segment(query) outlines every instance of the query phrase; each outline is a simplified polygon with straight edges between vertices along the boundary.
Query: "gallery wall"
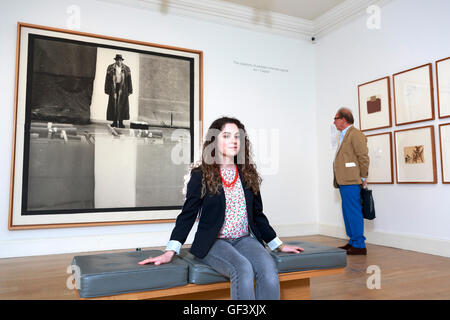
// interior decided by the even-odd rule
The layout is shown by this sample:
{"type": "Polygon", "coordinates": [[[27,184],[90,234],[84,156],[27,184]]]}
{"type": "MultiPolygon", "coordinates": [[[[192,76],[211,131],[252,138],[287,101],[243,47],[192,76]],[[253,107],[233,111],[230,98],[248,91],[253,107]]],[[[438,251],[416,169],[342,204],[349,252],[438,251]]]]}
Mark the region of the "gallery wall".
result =
{"type": "MultiPolygon", "coordinates": [[[[450,26],[448,15],[450,4],[447,0],[393,0],[381,8],[380,29],[369,29],[366,22],[370,15],[360,16],[312,43],[299,40],[176,16],[170,14],[110,4],[99,1],[37,1],[16,0],[0,13],[0,54],[4,76],[0,78],[0,92],[4,113],[0,134],[3,150],[0,156],[0,211],[0,257],[8,257],[157,246],[165,246],[174,224],[154,224],[101,227],[8,231],[8,217],[13,130],[16,29],[17,21],[66,29],[73,23],[73,6],[80,11],[79,31],[200,50],[204,52],[203,75],[203,125],[204,131],[214,119],[223,115],[236,116],[246,124],[253,144],[256,162],[264,180],[262,190],[265,212],[280,236],[296,236],[319,233],[346,239],[339,193],[332,186],[332,163],[336,146],[332,123],[335,112],[341,105],[353,108],[358,125],[357,102],[357,88],[360,84],[428,63],[433,63],[433,82],[435,86],[435,61],[450,56],[450,44],[444,37],[450,26]]],[[[382,133],[428,125],[435,127],[438,184],[371,185],[376,203],[377,219],[365,223],[367,242],[450,257],[450,208],[449,186],[442,184],[438,125],[450,121],[437,119],[426,122],[371,131],[367,134],[382,133]]],[[[434,89],[435,110],[437,114],[437,97],[434,89]]]]}
{"type": "Polygon", "coordinates": [[[338,108],[344,106],[352,108],[355,112],[355,125],[359,127],[358,110],[358,85],[387,76],[391,78],[391,94],[393,98],[392,75],[399,72],[432,62],[436,120],[400,126],[395,126],[394,105],[392,100],[392,128],[368,131],[367,134],[376,134],[430,125],[434,125],[438,184],[408,184],[370,185],[374,195],[377,218],[373,221],[365,221],[365,227],[367,242],[446,256],[450,256],[450,186],[442,183],[438,124],[450,123],[450,118],[438,120],[437,113],[436,78],[435,61],[445,58],[450,56],[450,44],[445,38],[443,31],[450,29],[450,21],[447,16],[450,11],[450,2],[445,0],[422,1],[418,0],[397,0],[390,2],[381,8],[380,29],[370,29],[366,24],[373,25],[371,15],[363,16],[319,39],[315,45],[316,69],[316,87],[319,176],[318,192],[322,195],[319,204],[319,233],[345,238],[345,231],[340,207],[341,203],[338,191],[330,188],[332,181],[332,163],[335,151],[330,139],[333,118],[338,108]]]}
{"type": "MultiPolygon", "coordinates": [[[[199,50],[203,50],[203,125],[204,131],[215,118],[225,115],[238,117],[246,126],[250,135],[257,165],[263,177],[262,192],[265,212],[280,236],[292,236],[318,233],[318,221],[317,148],[315,139],[316,127],[314,68],[315,61],[313,45],[308,42],[180,17],[169,14],[95,1],[37,1],[18,0],[10,4],[0,14],[0,54],[4,76],[0,78],[0,92],[4,114],[0,135],[3,150],[0,156],[0,213],[0,257],[11,257],[145,247],[165,246],[174,224],[152,224],[97,227],[8,231],[8,220],[14,104],[14,87],[17,21],[65,29],[74,25],[74,8],[80,12],[79,31],[199,50]]],[[[192,231],[187,243],[192,241],[192,231]]]]}

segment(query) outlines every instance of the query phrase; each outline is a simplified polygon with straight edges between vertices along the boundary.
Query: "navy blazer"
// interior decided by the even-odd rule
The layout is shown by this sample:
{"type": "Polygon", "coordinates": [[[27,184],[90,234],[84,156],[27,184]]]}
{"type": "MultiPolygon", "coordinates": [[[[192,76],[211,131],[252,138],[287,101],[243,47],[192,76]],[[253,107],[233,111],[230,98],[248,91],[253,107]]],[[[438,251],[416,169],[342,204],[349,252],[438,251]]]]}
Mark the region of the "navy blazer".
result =
{"type": "MultiPolygon", "coordinates": [[[[191,171],[191,176],[187,186],[186,198],[181,212],[176,219],[176,223],[171,235],[170,240],[175,240],[184,243],[195,221],[200,210],[201,210],[197,231],[190,250],[192,254],[199,258],[205,257],[217,238],[221,228],[224,225],[226,201],[223,189],[222,187],[216,195],[209,193],[208,187],[203,198],[201,198],[202,180],[202,172],[200,168],[196,168],[191,171]]],[[[242,186],[244,191],[249,225],[251,232],[264,247],[264,242],[268,243],[272,240],[276,238],[276,234],[263,212],[263,207],[260,192],[255,194],[246,186],[245,182],[241,179],[242,186]]]]}

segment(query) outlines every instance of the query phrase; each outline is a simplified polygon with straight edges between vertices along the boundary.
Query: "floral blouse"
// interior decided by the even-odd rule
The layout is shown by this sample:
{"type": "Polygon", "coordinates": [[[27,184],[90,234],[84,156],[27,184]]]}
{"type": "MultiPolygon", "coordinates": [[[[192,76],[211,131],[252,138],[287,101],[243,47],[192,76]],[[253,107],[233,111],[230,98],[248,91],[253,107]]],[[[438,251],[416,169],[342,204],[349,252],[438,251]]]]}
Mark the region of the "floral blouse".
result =
{"type": "MultiPolygon", "coordinates": [[[[248,235],[248,221],[245,198],[243,188],[239,176],[236,183],[230,187],[223,186],[226,200],[225,219],[224,223],[219,233],[218,238],[235,239],[248,235]]],[[[234,179],[235,175],[235,168],[230,169],[220,169],[223,178],[227,183],[231,183],[234,179]]]]}

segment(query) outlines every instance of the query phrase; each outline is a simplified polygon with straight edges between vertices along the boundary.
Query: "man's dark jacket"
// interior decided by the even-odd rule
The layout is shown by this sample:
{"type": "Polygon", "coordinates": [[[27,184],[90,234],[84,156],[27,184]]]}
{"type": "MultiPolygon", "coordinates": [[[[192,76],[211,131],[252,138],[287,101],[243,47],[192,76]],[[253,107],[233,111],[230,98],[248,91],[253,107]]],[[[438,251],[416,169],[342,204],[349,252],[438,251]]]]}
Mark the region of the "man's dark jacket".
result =
{"type": "Polygon", "coordinates": [[[130,120],[129,109],[129,101],[128,96],[133,92],[131,76],[131,72],[128,66],[124,64],[122,66],[122,77],[119,87],[119,91],[117,99],[117,107],[114,97],[114,93],[116,92],[115,69],[116,64],[112,64],[108,66],[106,75],[104,92],[109,95],[107,110],[107,120],[111,121],[120,120],[130,120]],[[116,108],[118,113],[116,118],[115,112],[116,108]]]}

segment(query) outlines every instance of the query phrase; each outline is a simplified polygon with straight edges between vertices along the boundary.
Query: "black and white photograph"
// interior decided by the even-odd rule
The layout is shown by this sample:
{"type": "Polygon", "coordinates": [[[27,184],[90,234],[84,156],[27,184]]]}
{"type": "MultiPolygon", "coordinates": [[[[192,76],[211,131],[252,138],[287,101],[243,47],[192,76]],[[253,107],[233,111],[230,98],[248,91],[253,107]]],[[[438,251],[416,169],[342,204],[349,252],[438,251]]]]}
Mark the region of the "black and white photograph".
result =
{"type": "Polygon", "coordinates": [[[15,168],[16,174],[16,185],[13,221],[18,217],[31,220],[33,224],[44,224],[55,220],[62,223],[131,220],[173,219],[183,203],[183,178],[194,159],[194,153],[199,141],[199,54],[139,45],[109,41],[81,35],[22,27],[21,41],[18,108],[18,131],[15,168]],[[83,218],[89,213],[97,218],[83,218]],[[137,216],[130,215],[129,212],[138,212],[137,216]],[[116,218],[109,217],[107,213],[112,213],[116,218]]]}

